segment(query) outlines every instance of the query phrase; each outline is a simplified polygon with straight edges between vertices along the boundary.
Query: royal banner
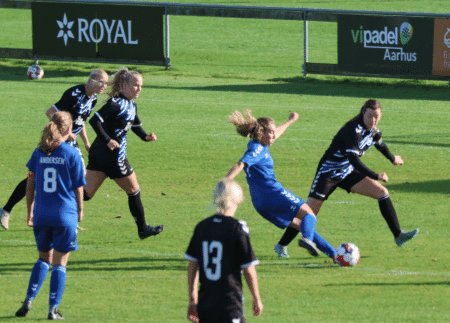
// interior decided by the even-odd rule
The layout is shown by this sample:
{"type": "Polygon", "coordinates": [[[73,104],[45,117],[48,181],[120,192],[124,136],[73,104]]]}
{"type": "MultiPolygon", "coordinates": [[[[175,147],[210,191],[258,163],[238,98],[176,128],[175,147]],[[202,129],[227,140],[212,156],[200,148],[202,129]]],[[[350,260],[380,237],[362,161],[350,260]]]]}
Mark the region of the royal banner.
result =
{"type": "Polygon", "coordinates": [[[432,69],[433,41],[433,33],[434,23],[432,18],[389,16],[338,15],[338,71],[343,72],[350,72],[374,74],[409,75],[431,75],[432,69]]]}
{"type": "Polygon", "coordinates": [[[164,44],[163,26],[164,7],[158,7],[131,5],[50,3],[32,2],[33,53],[38,57],[57,57],[62,58],[114,60],[151,61],[164,61],[164,44]]]}

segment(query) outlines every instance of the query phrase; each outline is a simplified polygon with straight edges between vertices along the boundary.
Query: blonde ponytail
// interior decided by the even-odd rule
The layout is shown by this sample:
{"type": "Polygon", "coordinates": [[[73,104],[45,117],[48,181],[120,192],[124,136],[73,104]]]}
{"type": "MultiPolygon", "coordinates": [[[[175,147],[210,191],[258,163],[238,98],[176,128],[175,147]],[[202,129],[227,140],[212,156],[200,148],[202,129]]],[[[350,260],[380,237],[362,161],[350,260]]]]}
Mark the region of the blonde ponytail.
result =
{"type": "Polygon", "coordinates": [[[71,128],[73,123],[70,113],[62,111],[63,112],[57,112],[53,114],[51,120],[47,124],[43,130],[41,140],[38,146],[39,150],[44,153],[49,154],[53,151],[59,147],[64,137],[71,128]]]}
{"type": "Polygon", "coordinates": [[[257,119],[253,117],[250,110],[246,109],[243,114],[237,110],[232,113],[229,117],[229,122],[235,125],[237,131],[241,136],[248,137],[254,139],[259,142],[264,132],[266,131],[270,124],[274,122],[272,118],[266,117],[262,117],[257,119]]]}
{"type": "Polygon", "coordinates": [[[116,72],[113,77],[113,79],[111,82],[112,86],[110,92],[109,90],[108,95],[109,97],[113,97],[119,93],[122,89],[123,84],[125,83],[129,83],[132,77],[141,76],[140,72],[134,71],[129,71],[127,67],[123,67],[116,71],[116,72]]]}

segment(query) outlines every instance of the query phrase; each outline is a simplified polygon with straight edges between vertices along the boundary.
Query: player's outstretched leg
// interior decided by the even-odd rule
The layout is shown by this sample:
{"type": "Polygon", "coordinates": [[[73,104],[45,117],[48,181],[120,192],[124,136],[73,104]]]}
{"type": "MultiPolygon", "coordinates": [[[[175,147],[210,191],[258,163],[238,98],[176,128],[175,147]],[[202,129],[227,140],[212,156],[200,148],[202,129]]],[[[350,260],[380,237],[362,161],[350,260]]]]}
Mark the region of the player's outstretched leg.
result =
{"type": "Polygon", "coordinates": [[[401,247],[402,246],[407,242],[412,239],[419,233],[419,229],[415,229],[415,230],[408,232],[406,232],[402,230],[398,236],[395,239],[396,244],[401,247]]]}

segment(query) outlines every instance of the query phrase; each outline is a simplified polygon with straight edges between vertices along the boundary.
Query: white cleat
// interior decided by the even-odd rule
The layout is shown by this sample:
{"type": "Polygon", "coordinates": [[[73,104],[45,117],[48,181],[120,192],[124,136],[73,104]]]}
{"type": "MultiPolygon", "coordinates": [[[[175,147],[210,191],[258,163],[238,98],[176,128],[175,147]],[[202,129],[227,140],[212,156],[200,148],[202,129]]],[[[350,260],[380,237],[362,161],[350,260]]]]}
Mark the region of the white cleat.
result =
{"type": "Polygon", "coordinates": [[[278,255],[278,257],[283,258],[289,258],[289,256],[287,252],[287,246],[282,246],[277,243],[274,248],[278,255]]]}
{"type": "Polygon", "coordinates": [[[401,247],[402,246],[407,242],[412,239],[419,233],[419,229],[415,229],[415,230],[409,232],[401,231],[401,232],[395,239],[396,244],[401,247]]]}

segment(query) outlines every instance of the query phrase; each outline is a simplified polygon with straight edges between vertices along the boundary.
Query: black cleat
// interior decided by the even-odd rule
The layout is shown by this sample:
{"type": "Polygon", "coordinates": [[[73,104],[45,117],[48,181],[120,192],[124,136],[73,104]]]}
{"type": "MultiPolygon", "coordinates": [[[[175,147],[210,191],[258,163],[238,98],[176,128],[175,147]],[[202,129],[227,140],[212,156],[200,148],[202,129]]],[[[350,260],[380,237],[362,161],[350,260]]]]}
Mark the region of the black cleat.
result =
{"type": "Polygon", "coordinates": [[[28,300],[26,299],[21,307],[15,314],[16,317],[25,317],[30,310],[31,309],[32,301],[33,300],[28,300]]]}
{"type": "Polygon", "coordinates": [[[49,313],[48,315],[48,319],[51,320],[61,320],[65,319],[59,311],[58,313],[57,307],[53,307],[55,308],[51,308],[49,313]]]}
{"type": "Polygon", "coordinates": [[[164,225],[155,226],[155,227],[148,225],[146,230],[142,232],[138,232],[140,239],[144,239],[149,237],[152,236],[157,235],[163,231],[164,227],[164,225]]]}

